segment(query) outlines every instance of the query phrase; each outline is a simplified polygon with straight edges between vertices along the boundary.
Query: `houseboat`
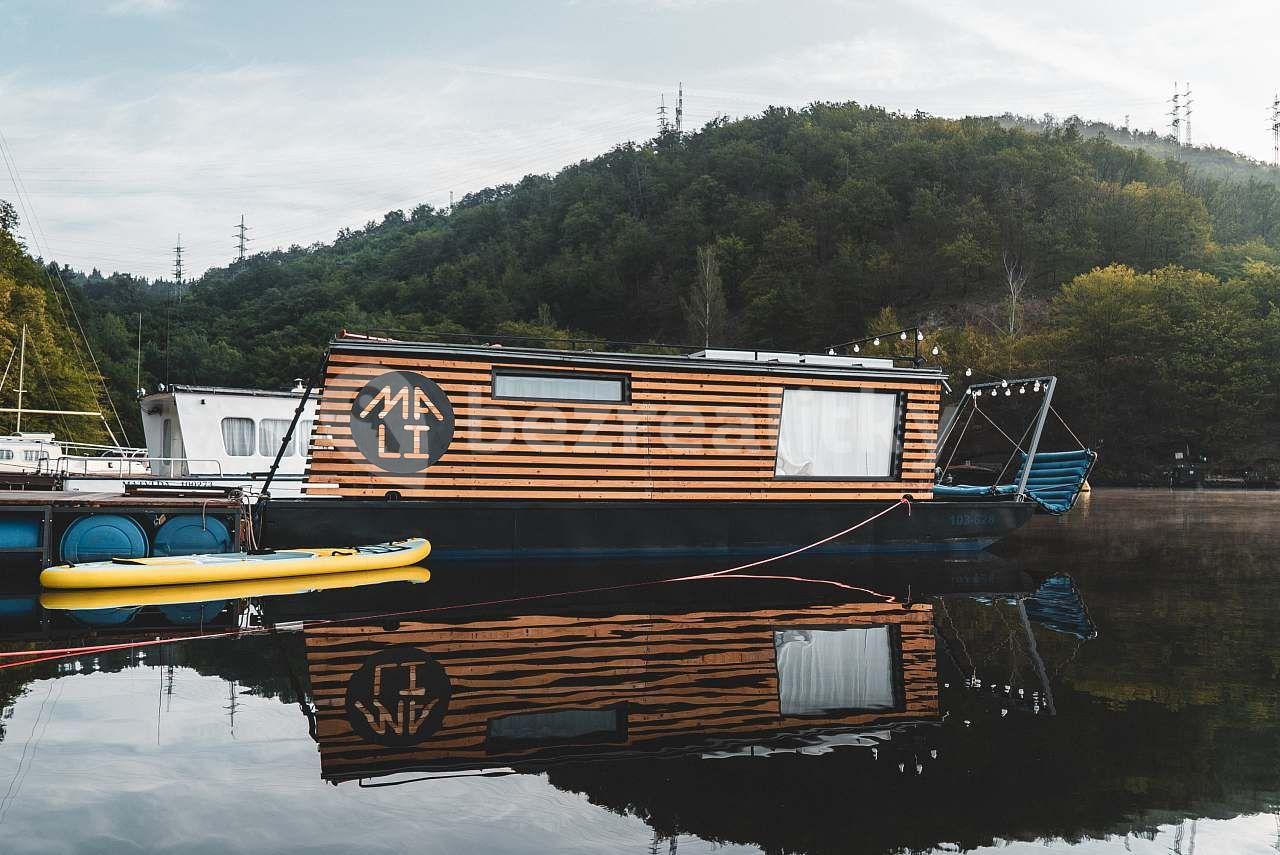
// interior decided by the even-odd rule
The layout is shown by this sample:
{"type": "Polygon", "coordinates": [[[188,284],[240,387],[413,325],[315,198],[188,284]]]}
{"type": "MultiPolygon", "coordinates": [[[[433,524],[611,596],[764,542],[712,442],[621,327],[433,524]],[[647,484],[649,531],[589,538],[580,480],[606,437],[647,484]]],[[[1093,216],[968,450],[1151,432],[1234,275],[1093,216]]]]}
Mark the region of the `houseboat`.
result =
{"type": "MultiPolygon", "coordinates": [[[[966,490],[952,486],[948,499],[935,495],[940,405],[947,378],[917,354],[908,359],[867,357],[858,346],[845,355],[723,350],[675,354],[593,352],[491,344],[432,343],[342,334],[330,344],[300,499],[272,499],[261,516],[261,538],[269,546],[304,545],[319,531],[340,532],[352,544],[427,535],[435,558],[775,552],[818,543],[828,550],[883,551],[984,548],[1025,523],[1039,508],[1023,475],[1018,484],[966,490]]],[[[1052,386],[1044,384],[1044,410],[1052,386]]]]}

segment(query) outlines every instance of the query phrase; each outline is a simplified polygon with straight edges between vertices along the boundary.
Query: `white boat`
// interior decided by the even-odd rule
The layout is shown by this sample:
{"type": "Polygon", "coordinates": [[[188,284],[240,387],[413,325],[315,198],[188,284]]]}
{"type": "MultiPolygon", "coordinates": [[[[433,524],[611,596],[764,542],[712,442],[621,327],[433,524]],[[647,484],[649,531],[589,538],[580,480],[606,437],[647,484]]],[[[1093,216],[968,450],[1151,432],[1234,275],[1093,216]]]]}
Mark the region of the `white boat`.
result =
{"type": "Polygon", "coordinates": [[[304,385],[299,381],[292,390],[280,391],[189,385],[162,385],[158,391],[139,398],[146,446],[139,460],[146,463],[139,471],[125,471],[114,477],[109,473],[78,470],[79,461],[64,457],[49,464],[67,490],[115,492],[131,487],[190,489],[230,488],[253,494],[261,490],[278,452],[285,447],[270,490],[276,496],[300,496],[316,407],[315,399],[308,400],[288,442],[284,441],[305,391],[304,385]]]}

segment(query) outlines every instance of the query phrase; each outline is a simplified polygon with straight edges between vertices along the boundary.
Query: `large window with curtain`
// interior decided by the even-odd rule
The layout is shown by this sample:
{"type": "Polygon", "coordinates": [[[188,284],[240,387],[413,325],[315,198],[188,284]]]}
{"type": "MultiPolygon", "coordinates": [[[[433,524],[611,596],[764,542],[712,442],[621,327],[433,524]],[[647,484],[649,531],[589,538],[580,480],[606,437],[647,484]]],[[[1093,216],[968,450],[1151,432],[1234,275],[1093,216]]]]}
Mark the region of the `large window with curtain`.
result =
{"type": "Polygon", "coordinates": [[[851,479],[895,478],[898,456],[900,411],[899,394],[891,392],[853,392],[810,389],[788,389],[784,392],[774,475],[781,477],[851,479]]]}
{"type": "Polygon", "coordinates": [[[253,419],[228,417],[221,420],[221,427],[225,452],[231,456],[254,456],[256,448],[255,424],[253,419]]]}
{"type": "Polygon", "coordinates": [[[834,712],[888,710],[898,707],[896,684],[897,658],[890,627],[878,627],[829,630],[787,629],[774,632],[775,651],[781,714],[789,716],[815,715],[834,712]]]}
{"type": "MultiPolygon", "coordinates": [[[[277,453],[292,421],[285,419],[262,419],[258,424],[258,445],[259,453],[268,456],[273,456],[277,453]]],[[[295,452],[295,438],[291,437],[284,450],[283,457],[293,456],[295,452]]]]}
{"type": "Polygon", "coordinates": [[[625,402],[628,398],[628,382],[626,376],[558,373],[551,374],[496,371],[492,379],[493,398],[509,399],[596,402],[625,402]]]}

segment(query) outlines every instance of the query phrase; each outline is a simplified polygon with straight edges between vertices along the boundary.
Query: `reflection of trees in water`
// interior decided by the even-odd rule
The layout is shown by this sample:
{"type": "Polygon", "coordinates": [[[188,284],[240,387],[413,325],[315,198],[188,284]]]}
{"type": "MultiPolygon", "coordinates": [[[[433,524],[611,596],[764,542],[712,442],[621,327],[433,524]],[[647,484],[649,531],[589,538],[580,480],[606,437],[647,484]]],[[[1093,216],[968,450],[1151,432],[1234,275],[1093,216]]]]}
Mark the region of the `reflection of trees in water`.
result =
{"type": "MultiPolygon", "coordinates": [[[[1036,714],[1016,702],[1018,688],[1039,687],[1011,604],[948,598],[948,611],[936,610],[946,723],[929,738],[939,757],[925,762],[919,775],[889,751],[838,750],[820,757],[779,756],[722,760],[670,759],[568,766],[550,771],[550,782],[614,811],[640,817],[665,839],[686,833],[712,840],[758,845],[770,852],[845,853],[856,840],[858,852],[925,851],[947,841],[968,848],[1011,839],[1059,838],[1069,841],[1132,833],[1152,836],[1157,826],[1170,825],[1188,852],[1191,817],[1226,818],[1274,810],[1280,798],[1280,707],[1276,663],[1280,662],[1280,641],[1266,632],[1260,601],[1207,603],[1191,596],[1140,602],[1129,590],[1088,595],[1089,610],[1103,630],[1100,638],[1084,643],[1069,635],[1035,627],[1036,641],[1058,703],[1058,717],[1036,714]],[[985,683],[978,692],[964,684],[976,671],[985,683]],[[1192,612],[1218,619],[1207,625],[1192,612]],[[1127,624],[1116,626],[1117,611],[1127,624]]],[[[898,753],[910,760],[919,750],[899,744],[898,753]]]]}
{"type": "MultiPolygon", "coordinates": [[[[213,639],[189,643],[179,642],[146,649],[110,651],[68,660],[0,670],[0,742],[6,737],[5,720],[11,716],[14,707],[28,692],[29,686],[36,681],[57,678],[70,678],[83,673],[115,673],[138,667],[190,668],[202,676],[213,676],[239,683],[241,689],[258,696],[277,699],[286,704],[298,703],[299,695],[307,692],[305,655],[299,638],[292,635],[248,636],[238,639],[213,639]]],[[[3,647],[8,650],[23,649],[11,644],[3,647]]]]}

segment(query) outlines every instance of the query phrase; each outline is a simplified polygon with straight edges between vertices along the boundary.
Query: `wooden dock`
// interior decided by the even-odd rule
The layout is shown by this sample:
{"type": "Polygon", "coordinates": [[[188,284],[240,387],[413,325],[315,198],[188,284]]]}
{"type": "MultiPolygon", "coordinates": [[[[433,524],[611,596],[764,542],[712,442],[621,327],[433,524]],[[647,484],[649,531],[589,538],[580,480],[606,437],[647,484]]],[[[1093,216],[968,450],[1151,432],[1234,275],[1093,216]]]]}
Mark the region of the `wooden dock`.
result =
{"type": "Polygon", "coordinates": [[[131,517],[140,523],[150,536],[158,525],[171,516],[179,514],[205,514],[219,518],[234,535],[237,549],[248,516],[241,496],[232,494],[145,494],[47,490],[0,491],[0,524],[6,521],[39,521],[39,543],[34,546],[0,546],[0,568],[29,565],[38,561],[41,568],[59,561],[58,543],[62,534],[71,523],[84,516],[99,514],[117,514],[131,517]]]}

